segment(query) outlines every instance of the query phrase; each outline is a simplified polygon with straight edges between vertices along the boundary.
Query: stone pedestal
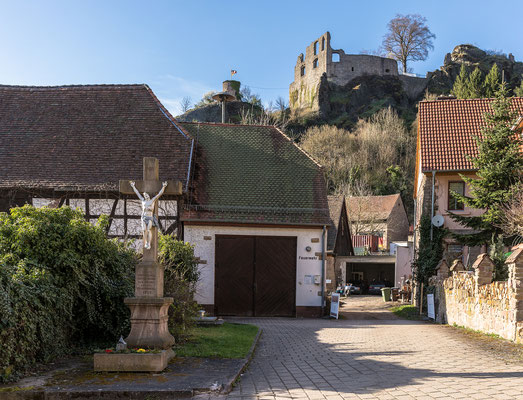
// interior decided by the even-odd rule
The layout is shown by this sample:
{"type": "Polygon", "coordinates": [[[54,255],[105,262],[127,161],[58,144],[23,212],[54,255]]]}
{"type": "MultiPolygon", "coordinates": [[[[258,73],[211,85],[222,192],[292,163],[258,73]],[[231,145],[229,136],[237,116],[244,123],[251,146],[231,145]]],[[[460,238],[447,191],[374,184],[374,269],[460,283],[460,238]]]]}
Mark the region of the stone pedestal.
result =
{"type": "Polygon", "coordinates": [[[143,354],[135,353],[120,354],[116,353],[108,354],[99,353],[94,355],[94,367],[95,371],[115,372],[125,371],[128,372],[161,372],[166,368],[170,359],[174,357],[174,352],[170,349],[166,350],[163,350],[157,353],[147,353],[143,354]]]}
{"type": "MultiPolygon", "coordinates": [[[[154,223],[150,230],[150,248],[144,248],[148,238],[147,231],[144,227],[144,245],[142,261],[136,266],[135,277],[135,297],[124,299],[125,304],[131,309],[131,330],[129,335],[125,340],[129,348],[143,348],[149,350],[163,350],[157,353],[129,353],[95,354],[95,370],[102,371],[161,371],[166,367],[169,360],[175,355],[171,348],[174,344],[175,340],[168,330],[168,313],[169,307],[173,302],[173,298],[164,298],[164,267],[157,263],[158,245],[158,230],[154,223]]],[[[182,186],[180,182],[159,182],[159,164],[157,158],[145,157],[143,167],[143,180],[138,182],[130,181],[120,181],[120,192],[124,194],[136,194],[142,203],[142,220],[151,225],[151,215],[158,219],[158,206],[157,201],[162,194],[182,195],[182,186]]]]}
{"type": "Polygon", "coordinates": [[[173,298],[142,298],[136,297],[134,298],[126,298],[124,301],[131,311],[131,330],[129,335],[125,340],[130,348],[138,347],[142,348],[167,349],[174,345],[175,340],[168,330],[168,311],[169,307],[173,302],[173,298]]]}

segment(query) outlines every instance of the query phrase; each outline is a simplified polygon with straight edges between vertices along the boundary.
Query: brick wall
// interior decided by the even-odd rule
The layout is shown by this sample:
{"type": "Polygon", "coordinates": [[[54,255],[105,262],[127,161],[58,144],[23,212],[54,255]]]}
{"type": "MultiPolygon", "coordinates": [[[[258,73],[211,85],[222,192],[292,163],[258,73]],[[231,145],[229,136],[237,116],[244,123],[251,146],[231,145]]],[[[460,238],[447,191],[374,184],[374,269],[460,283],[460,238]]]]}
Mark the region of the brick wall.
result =
{"type": "Polygon", "coordinates": [[[474,264],[472,273],[464,271],[454,272],[448,278],[449,272],[446,263],[438,269],[438,275],[431,278],[430,282],[435,288],[436,321],[442,323],[454,324],[487,333],[497,334],[504,338],[523,344],[523,247],[518,247],[507,260],[507,265],[509,269],[509,279],[505,282],[492,282],[493,263],[486,254],[480,254],[474,264]]]}

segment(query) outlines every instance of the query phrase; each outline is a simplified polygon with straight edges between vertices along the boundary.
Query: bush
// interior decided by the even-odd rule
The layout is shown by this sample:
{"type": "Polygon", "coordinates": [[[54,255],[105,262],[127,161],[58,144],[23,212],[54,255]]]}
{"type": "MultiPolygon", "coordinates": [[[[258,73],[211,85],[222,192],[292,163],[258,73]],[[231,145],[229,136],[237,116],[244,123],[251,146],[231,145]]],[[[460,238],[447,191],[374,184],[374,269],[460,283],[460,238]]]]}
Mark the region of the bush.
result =
{"type": "Polygon", "coordinates": [[[0,353],[0,382],[12,379],[27,367],[36,362],[46,362],[57,356],[71,353],[77,348],[94,342],[111,341],[129,330],[129,312],[122,299],[133,294],[135,253],[123,244],[106,238],[105,231],[106,218],[102,218],[96,226],[85,221],[82,214],[67,207],[54,209],[25,206],[11,209],[9,213],[0,213],[0,353]]]}
{"type": "Polygon", "coordinates": [[[436,274],[436,268],[443,256],[443,240],[447,234],[446,228],[432,226],[431,220],[429,216],[425,215],[421,217],[419,232],[419,245],[418,250],[414,264],[415,279],[426,286],[430,277],[436,274]],[[431,230],[431,225],[432,227],[432,240],[430,234],[431,230]]]}
{"type": "Polygon", "coordinates": [[[198,263],[194,255],[194,247],[187,242],[180,241],[173,237],[168,235],[160,235],[159,240],[159,261],[165,266],[164,281],[165,297],[174,297],[174,303],[170,306],[169,313],[169,330],[177,342],[183,342],[190,336],[191,330],[195,324],[194,319],[198,310],[198,305],[194,299],[195,287],[199,278],[198,263]]]}

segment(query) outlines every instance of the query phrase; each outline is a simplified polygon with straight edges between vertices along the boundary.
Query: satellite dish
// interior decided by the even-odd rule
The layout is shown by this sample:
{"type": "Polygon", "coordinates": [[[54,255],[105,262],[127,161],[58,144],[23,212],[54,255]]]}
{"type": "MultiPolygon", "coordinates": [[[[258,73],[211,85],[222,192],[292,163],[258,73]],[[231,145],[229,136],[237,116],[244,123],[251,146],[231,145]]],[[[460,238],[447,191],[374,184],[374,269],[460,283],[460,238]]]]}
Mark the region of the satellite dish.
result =
{"type": "Polygon", "coordinates": [[[441,227],[444,223],[444,218],[442,215],[436,214],[432,219],[432,224],[437,227],[441,227]]]}

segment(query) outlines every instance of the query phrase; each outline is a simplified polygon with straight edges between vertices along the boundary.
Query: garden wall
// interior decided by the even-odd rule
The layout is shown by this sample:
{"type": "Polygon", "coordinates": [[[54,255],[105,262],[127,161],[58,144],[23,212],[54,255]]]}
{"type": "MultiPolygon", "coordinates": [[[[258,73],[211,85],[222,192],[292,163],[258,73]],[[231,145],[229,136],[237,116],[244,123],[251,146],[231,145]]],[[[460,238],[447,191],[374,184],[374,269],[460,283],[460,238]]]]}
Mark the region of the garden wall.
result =
{"type": "Polygon", "coordinates": [[[451,272],[443,260],[438,267],[437,276],[431,278],[430,283],[434,288],[436,315],[436,322],[454,324],[487,333],[496,334],[504,338],[518,342],[523,344],[523,247],[518,247],[506,261],[509,271],[509,279],[505,282],[492,282],[493,263],[486,254],[480,254],[473,265],[474,271],[466,272],[454,265],[451,272]]]}

